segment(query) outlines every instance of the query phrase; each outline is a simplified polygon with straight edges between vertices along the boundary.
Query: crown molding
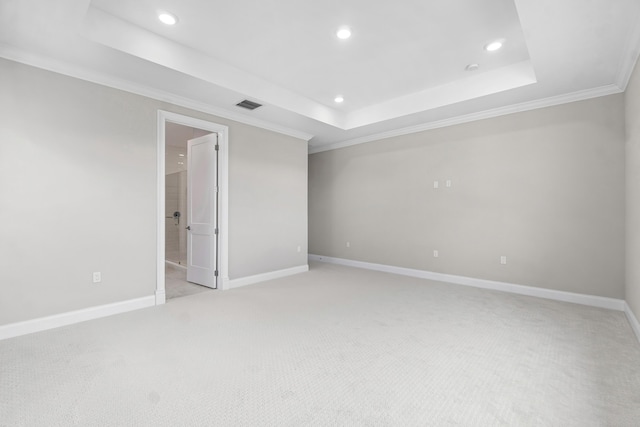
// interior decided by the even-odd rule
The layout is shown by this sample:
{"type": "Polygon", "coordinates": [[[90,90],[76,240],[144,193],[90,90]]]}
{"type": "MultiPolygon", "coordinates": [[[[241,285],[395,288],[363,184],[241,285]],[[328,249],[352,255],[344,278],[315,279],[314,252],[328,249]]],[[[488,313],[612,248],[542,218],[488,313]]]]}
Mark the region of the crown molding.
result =
{"type": "MultiPolygon", "coordinates": [[[[122,79],[115,78],[104,73],[78,66],[46,56],[0,44],[0,57],[20,63],[120,90],[220,117],[300,139],[308,142],[315,135],[228,110],[210,105],[168,92],[151,88],[122,79]]],[[[640,53],[640,25],[634,31],[626,50],[625,59],[618,76],[618,83],[528,102],[478,112],[456,117],[393,130],[353,139],[315,146],[309,145],[309,154],[313,154],[338,149],[389,138],[481,120],[584,100],[624,92],[640,53]]]]}
{"type": "Polygon", "coordinates": [[[314,135],[268,122],[263,120],[247,116],[243,114],[216,107],[168,92],[152,88],[125,80],[112,77],[112,76],[42,55],[0,44],[0,57],[16,62],[53,72],[86,81],[135,94],[160,101],[169,103],[226,119],[282,134],[306,141],[310,140],[314,135]]]}
{"type": "Polygon", "coordinates": [[[437,121],[422,124],[367,136],[319,146],[310,145],[309,149],[309,154],[313,154],[352,146],[394,137],[440,128],[462,124],[527,111],[605,96],[624,92],[616,85],[612,84],[595,88],[547,98],[512,105],[478,112],[437,121]]]}

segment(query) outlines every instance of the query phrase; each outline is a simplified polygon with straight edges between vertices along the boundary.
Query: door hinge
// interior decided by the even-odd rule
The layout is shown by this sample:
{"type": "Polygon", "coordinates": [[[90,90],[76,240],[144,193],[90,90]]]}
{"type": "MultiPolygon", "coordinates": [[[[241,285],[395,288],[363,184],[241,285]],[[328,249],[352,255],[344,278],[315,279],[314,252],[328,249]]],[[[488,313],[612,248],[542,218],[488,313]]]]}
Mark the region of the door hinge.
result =
{"type": "Polygon", "coordinates": [[[215,228],[214,233],[217,235],[219,231],[218,228],[215,228]]]}
{"type": "Polygon", "coordinates": [[[214,275],[216,278],[218,276],[218,272],[219,271],[215,270],[214,275]]]}
{"type": "Polygon", "coordinates": [[[219,192],[219,186],[215,186],[215,191],[216,193],[219,192]]]}
{"type": "Polygon", "coordinates": [[[215,150],[218,151],[219,151],[219,146],[217,143],[215,146],[215,150]]]}

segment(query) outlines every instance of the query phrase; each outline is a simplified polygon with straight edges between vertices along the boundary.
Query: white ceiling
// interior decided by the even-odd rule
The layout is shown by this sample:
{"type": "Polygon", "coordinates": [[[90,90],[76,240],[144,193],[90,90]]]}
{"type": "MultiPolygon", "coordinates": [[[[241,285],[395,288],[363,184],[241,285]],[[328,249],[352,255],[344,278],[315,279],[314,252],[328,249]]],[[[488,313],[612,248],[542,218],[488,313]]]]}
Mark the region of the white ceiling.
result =
{"type": "Polygon", "coordinates": [[[356,0],[277,0],[236,0],[232,1],[193,0],[0,0],[0,56],[299,136],[309,138],[312,152],[402,133],[623,91],[640,48],[640,2],[636,0],[450,0],[446,1],[398,0],[391,2],[356,0]],[[171,28],[157,21],[157,10],[167,10],[179,16],[179,23],[171,28]],[[234,105],[245,98],[265,105],[251,113],[234,105]],[[505,39],[504,49],[487,53],[482,46],[495,39],[505,39]],[[351,27],[353,36],[341,41],[334,34],[342,24],[351,27]],[[478,71],[464,71],[470,63],[480,64],[478,71]],[[338,93],[346,99],[341,105],[332,100],[338,93]]]}

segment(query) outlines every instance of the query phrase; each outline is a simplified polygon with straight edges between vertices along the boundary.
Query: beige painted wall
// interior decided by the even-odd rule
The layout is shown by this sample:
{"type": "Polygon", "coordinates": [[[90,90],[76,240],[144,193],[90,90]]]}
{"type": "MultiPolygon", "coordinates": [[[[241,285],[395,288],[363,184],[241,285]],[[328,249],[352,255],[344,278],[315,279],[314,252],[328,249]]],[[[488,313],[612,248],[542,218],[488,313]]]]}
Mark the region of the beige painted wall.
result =
{"type": "Polygon", "coordinates": [[[618,298],[624,298],[624,104],[622,94],[605,97],[408,135],[311,155],[309,163],[309,253],[587,294],[618,298]],[[500,265],[501,255],[507,256],[507,265],[500,265]],[[439,180],[440,189],[433,189],[433,180],[439,180]],[[446,180],[451,180],[452,188],[445,188],[446,180]],[[433,258],[433,250],[439,250],[439,258],[433,258]]]}
{"type": "Polygon", "coordinates": [[[230,256],[229,265],[232,279],[307,264],[307,205],[308,147],[298,139],[264,131],[254,127],[243,126],[230,131],[231,137],[243,141],[243,144],[232,144],[230,155],[230,168],[229,203],[232,208],[229,234],[231,238],[229,245],[230,256]],[[296,252],[299,245],[302,252],[296,252]]]}
{"type": "Polygon", "coordinates": [[[307,149],[305,141],[180,107],[5,60],[0,60],[0,239],[0,325],[154,294],[156,283],[156,137],[158,108],[229,126],[230,233],[230,279],[306,264],[307,236],[307,149]],[[102,284],[91,284],[92,271],[102,271],[102,284]]]}
{"type": "Polygon", "coordinates": [[[626,119],[626,198],[627,202],[626,209],[626,300],[637,318],[640,319],[640,67],[637,63],[625,95],[626,119]]]}

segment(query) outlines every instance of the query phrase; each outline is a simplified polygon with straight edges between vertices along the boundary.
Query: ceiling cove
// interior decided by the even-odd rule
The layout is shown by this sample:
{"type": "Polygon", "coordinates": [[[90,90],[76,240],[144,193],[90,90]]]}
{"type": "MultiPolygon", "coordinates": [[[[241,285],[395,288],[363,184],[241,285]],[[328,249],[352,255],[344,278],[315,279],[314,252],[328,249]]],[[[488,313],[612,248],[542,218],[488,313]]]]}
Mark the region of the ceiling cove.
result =
{"type": "Polygon", "coordinates": [[[0,6],[0,56],[159,99],[310,140],[310,153],[403,134],[624,91],[640,49],[640,2],[633,0],[552,1],[503,0],[430,2],[407,0],[372,4],[363,0],[282,0],[274,3],[255,0],[220,1],[200,0],[141,0],[134,2],[123,0],[4,0],[0,6]],[[252,112],[235,106],[244,100],[263,105],[252,112]]]}

